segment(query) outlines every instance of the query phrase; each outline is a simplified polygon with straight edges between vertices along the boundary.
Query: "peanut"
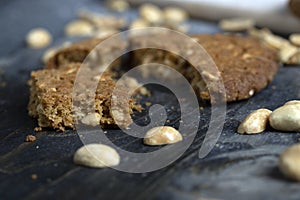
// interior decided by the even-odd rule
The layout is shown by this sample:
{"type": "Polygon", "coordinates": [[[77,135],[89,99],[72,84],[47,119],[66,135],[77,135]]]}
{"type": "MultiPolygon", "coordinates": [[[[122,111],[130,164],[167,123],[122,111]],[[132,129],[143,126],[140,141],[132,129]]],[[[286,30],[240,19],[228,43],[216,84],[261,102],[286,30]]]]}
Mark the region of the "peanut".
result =
{"type": "Polygon", "coordinates": [[[288,148],[280,155],[279,162],[279,167],[282,173],[287,177],[291,179],[296,181],[300,181],[300,144],[296,144],[288,148]]]}
{"type": "Polygon", "coordinates": [[[291,34],[289,38],[289,39],[291,42],[292,43],[297,46],[300,46],[300,34],[298,33],[296,34],[291,34]]]}
{"type": "Polygon", "coordinates": [[[146,134],[144,140],[144,144],[151,145],[160,145],[177,143],[178,142],[183,140],[182,136],[177,130],[172,127],[166,126],[159,126],[161,127],[156,127],[149,130],[146,134]]]}
{"type": "Polygon", "coordinates": [[[87,36],[92,35],[93,31],[94,31],[94,27],[89,22],[82,20],[76,20],[67,24],[65,28],[65,34],[68,36],[87,36]]]}
{"type": "Polygon", "coordinates": [[[130,25],[130,28],[129,29],[144,28],[149,27],[150,25],[148,22],[143,19],[138,19],[134,20],[130,25]]]}
{"type": "Polygon", "coordinates": [[[48,48],[44,54],[43,53],[42,59],[42,61],[45,65],[48,61],[48,60],[56,54],[57,50],[56,48],[49,48],[49,50],[48,48]]]}
{"type": "Polygon", "coordinates": [[[80,165],[97,168],[109,167],[116,166],[120,163],[120,157],[116,150],[106,145],[100,144],[88,144],[78,149],[75,153],[73,159],[74,163],[80,165]]]}
{"type": "Polygon", "coordinates": [[[35,49],[47,47],[52,41],[52,37],[48,30],[47,30],[43,28],[35,28],[37,29],[33,29],[27,34],[26,39],[26,41],[28,46],[35,49]]]}
{"type": "Polygon", "coordinates": [[[188,19],[188,15],[186,11],[180,8],[174,7],[168,7],[163,10],[164,18],[167,21],[174,23],[181,23],[187,20],[188,19]]]}
{"type": "Polygon", "coordinates": [[[100,120],[101,118],[100,114],[96,113],[92,113],[87,115],[80,121],[84,124],[92,126],[96,126],[100,124],[100,120]]]}
{"type": "Polygon", "coordinates": [[[125,11],[129,9],[129,3],[127,1],[123,0],[107,0],[107,7],[112,10],[114,11],[121,12],[125,11]]]}
{"type": "Polygon", "coordinates": [[[289,41],[279,36],[275,35],[274,36],[271,32],[270,34],[266,34],[263,39],[264,42],[268,45],[276,49],[280,50],[286,46],[289,46],[290,45],[289,41]]]}
{"type": "Polygon", "coordinates": [[[141,6],[139,10],[140,16],[148,22],[152,24],[161,24],[164,20],[163,13],[160,8],[152,4],[150,4],[146,3],[141,6]]]}
{"type": "Polygon", "coordinates": [[[300,104],[300,101],[298,100],[292,100],[287,102],[283,105],[289,105],[300,104]]]}
{"type": "Polygon", "coordinates": [[[244,31],[248,29],[253,28],[255,24],[255,21],[253,19],[241,18],[234,18],[230,19],[224,19],[220,21],[219,26],[223,31],[244,31]]]}
{"type": "Polygon", "coordinates": [[[289,63],[290,59],[298,52],[298,48],[292,45],[287,45],[285,46],[280,49],[279,56],[282,62],[285,63],[289,63]]]}
{"type": "Polygon", "coordinates": [[[278,108],[272,112],[269,119],[271,127],[277,130],[284,131],[296,131],[296,132],[300,131],[300,104],[290,102],[278,108]]]}
{"type": "Polygon", "coordinates": [[[239,126],[237,132],[241,134],[255,134],[263,132],[265,130],[268,123],[268,119],[272,111],[271,111],[267,109],[259,109],[249,114],[242,122],[239,126]]]}

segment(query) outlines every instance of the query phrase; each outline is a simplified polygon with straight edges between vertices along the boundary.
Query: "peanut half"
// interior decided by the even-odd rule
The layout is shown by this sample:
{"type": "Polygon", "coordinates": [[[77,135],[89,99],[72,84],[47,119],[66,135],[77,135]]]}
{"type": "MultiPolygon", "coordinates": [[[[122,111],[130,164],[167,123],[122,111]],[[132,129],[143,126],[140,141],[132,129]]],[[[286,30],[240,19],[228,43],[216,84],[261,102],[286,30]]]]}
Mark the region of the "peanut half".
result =
{"type": "Polygon", "coordinates": [[[74,155],[73,160],[75,164],[81,165],[89,167],[98,168],[108,167],[117,166],[120,162],[120,157],[116,150],[106,145],[100,144],[89,144],[80,148],[76,151],[74,155]]]}
{"type": "Polygon", "coordinates": [[[26,38],[26,42],[29,47],[32,48],[36,49],[41,48],[47,47],[52,41],[52,37],[48,30],[47,30],[43,28],[34,28],[36,29],[32,29],[27,35],[26,38]]]}
{"type": "Polygon", "coordinates": [[[296,132],[300,131],[300,104],[296,103],[294,102],[296,101],[291,101],[273,111],[269,119],[271,127],[277,130],[284,131],[296,131],[296,132]]]}
{"type": "Polygon", "coordinates": [[[166,126],[159,126],[161,127],[156,127],[149,130],[146,134],[144,140],[144,144],[151,145],[161,145],[177,143],[178,142],[183,140],[182,136],[179,131],[178,131],[172,127],[166,126]]]}
{"type": "Polygon", "coordinates": [[[92,113],[87,115],[80,121],[83,123],[83,124],[91,126],[96,126],[100,124],[101,115],[97,113],[92,113]]]}
{"type": "Polygon", "coordinates": [[[158,7],[152,4],[146,3],[141,6],[139,10],[140,15],[143,19],[152,24],[161,24],[164,20],[164,16],[162,10],[158,7]]]}
{"type": "Polygon", "coordinates": [[[300,181],[300,144],[296,144],[288,148],[280,155],[279,160],[279,167],[282,173],[287,177],[293,180],[300,181]]]}
{"type": "Polygon", "coordinates": [[[128,2],[124,0],[107,0],[106,3],[108,8],[114,11],[121,12],[123,12],[129,9],[129,7],[130,7],[128,2]]]}
{"type": "Polygon", "coordinates": [[[253,19],[243,18],[233,18],[231,19],[224,19],[219,22],[219,27],[224,31],[244,31],[253,28],[255,24],[255,21],[253,19]]]}
{"type": "Polygon", "coordinates": [[[259,109],[249,114],[242,122],[239,126],[237,132],[241,134],[255,134],[263,132],[265,130],[268,123],[269,117],[272,112],[273,111],[271,111],[267,109],[259,109]]]}
{"type": "Polygon", "coordinates": [[[82,20],[76,20],[69,23],[65,26],[65,34],[68,36],[88,36],[93,34],[94,28],[92,24],[86,21],[82,20]]]}
{"type": "Polygon", "coordinates": [[[296,34],[292,34],[289,36],[289,40],[292,41],[290,42],[297,46],[300,46],[300,34],[298,33],[294,33],[296,34]]]}
{"type": "Polygon", "coordinates": [[[188,18],[188,13],[184,10],[180,8],[174,7],[167,7],[163,10],[164,18],[165,20],[169,22],[177,23],[181,23],[187,20],[188,18]]]}

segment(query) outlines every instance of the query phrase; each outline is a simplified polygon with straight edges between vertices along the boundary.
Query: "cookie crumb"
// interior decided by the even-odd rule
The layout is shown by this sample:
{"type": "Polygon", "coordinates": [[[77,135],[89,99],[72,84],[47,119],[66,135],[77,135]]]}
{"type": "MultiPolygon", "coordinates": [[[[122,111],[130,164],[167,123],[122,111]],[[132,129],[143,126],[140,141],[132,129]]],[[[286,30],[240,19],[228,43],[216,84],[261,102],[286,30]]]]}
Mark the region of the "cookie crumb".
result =
{"type": "Polygon", "coordinates": [[[33,135],[27,135],[25,139],[26,142],[32,142],[36,141],[36,137],[33,135]]]}
{"type": "Polygon", "coordinates": [[[37,174],[32,174],[31,177],[32,180],[36,180],[38,178],[37,174]]]}
{"type": "Polygon", "coordinates": [[[148,107],[149,107],[153,104],[151,102],[147,102],[144,104],[148,107]]]}
{"type": "Polygon", "coordinates": [[[42,127],[36,127],[35,126],[34,131],[38,132],[42,131],[42,127]]]}

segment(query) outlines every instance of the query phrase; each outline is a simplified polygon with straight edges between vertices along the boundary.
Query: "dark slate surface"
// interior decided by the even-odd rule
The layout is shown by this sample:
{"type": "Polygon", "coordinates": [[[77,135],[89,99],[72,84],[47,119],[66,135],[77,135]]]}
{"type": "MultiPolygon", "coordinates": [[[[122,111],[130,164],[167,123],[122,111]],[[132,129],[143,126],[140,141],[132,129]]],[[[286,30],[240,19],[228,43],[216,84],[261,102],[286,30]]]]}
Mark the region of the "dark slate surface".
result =
{"type": "MultiPolygon", "coordinates": [[[[209,110],[208,106],[201,113],[200,128],[196,138],[191,147],[176,162],[161,170],[152,173],[134,174],[119,172],[112,169],[91,169],[74,165],[72,161],[72,156],[76,149],[82,145],[75,131],[68,131],[61,133],[46,131],[36,133],[32,130],[36,125],[35,121],[27,116],[26,107],[29,93],[26,84],[31,70],[41,68],[39,60],[44,50],[31,50],[26,48],[24,44],[24,36],[30,29],[41,25],[50,29],[55,38],[55,43],[59,44],[66,40],[63,35],[63,25],[75,16],[75,11],[81,7],[85,7],[102,12],[106,12],[101,6],[101,1],[91,0],[37,1],[6,0],[1,1],[0,14],[1,31],[0,36],[0,67],[1,71],[0,106],[0,179],[0,199],[160,199],[196,200],[205,197],[230,200],[235,199],[300,199],[300,184],[289,181],[282,176],[277,167],[278,156],[284,148],[297,142],[300,133],[283,133],[270,130],[256,136],[242,136],[235,133],[238,123],[251,111],[260,108],[274,109],[291,99],[299,99],[300,70],[296,67],[287,67],[281,68],[274,82],[264,90],[249,100],[229,104],[227,108],[227,117],[221,137],[212,152],[204,159],[200,160],[197,156],[209,117],[209,110]],[[32,143],[23,143],[27,134],[37,135],[37,141],[32,143]],[[37,174],[37,180],[31,180],[31,174],[37,174]]],[[[144,148],[140,141],[122,135],[119,130],[109,130],[108,135],[117,144],[127,149],[134,151],[138,148],[144,148]]],[[[151,98],[141,100],[143,104],[147,100],[165,103],[167,109],[177,102],[171,100],[165,101],[172,97],[163,90],[156,90],[151,98]]],[[[214,24],[193,21],[192,26],[192,32],[218,32],[214,24]]],[[[174,125],[178,119],[178,113],[169,112],[170,124],[174,125]]],[[[126,18],[131,18],[136,14],[132,11],[126,14],[126,18]]]]}

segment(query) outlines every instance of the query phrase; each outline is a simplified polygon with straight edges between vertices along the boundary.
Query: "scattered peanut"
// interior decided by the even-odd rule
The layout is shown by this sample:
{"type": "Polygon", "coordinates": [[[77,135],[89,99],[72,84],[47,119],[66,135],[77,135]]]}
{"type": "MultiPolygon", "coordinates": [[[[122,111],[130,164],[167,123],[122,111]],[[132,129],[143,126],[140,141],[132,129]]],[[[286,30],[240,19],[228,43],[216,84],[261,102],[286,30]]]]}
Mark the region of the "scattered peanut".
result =
{"type": "Polygon", "coordinates": [[[241,134],[255,134],[263,132],[266,128],[270,114],[273,112],[267,109],[259,109],[249,114],[242,122],[239,126],[237,132],[241,134]]]}
{"type": "Polygon", "coordinates": [[[94,28],[91,23],[88,22],[83,20],[76,20],[67,24],[65,28],[65,34],[68,36],[88,36],[92,34],[94,30],[94,28]]]}
{"type": "Polygon", "coordinates": [[[282,62],[284,63],[293,64],[289,62],[292,57],[298,52],[298,48],[294,46],[290,45],[285,45],[287,46],[282,47],[279,52],[279,56],[282,62]]]}
{"type": "Polygon", "coordinates": [[[98,29],[106,28],[107,29],[120,29],[126,26],[127,25],[127,21],[123,19],[112,16],[108,16],[100,15],[100,14],[88,11],[80,11],[78,14],[79,18],[83,20],[85,20],[89,22],[93,25],[98,29]]]}
{"type": "Polygon", "coordinates": [[[92,126],[96,126],[100,124],[100,120],[101,118],[100,114],[96,113],[92,113],[87,115],[80,121],[84,124],[92,126]]]}
{"type": "Polygon", "coordinates": [[[107,0],[107,7],[112,10],[114,11],[121,12],[125,11],[129,9],[129,3],[127,1],[123,0],[107,0]]]}
{"type": "Polygon", "coordinates": [[[265,37],[270,34],[272,34],[272,33],[269,29],[265,28],[261,29],[252,28],[248,29],[248,33],[249,35],[258,39],[263,40],[264,38],[265,37]]]}
{"type": "Polygon", "coordinates": [[[279,162],[279,167],[282,173],[287,177],[291,179],[296,181],[300,181],[300,144],[296,144],[288,148],[280,155],[279,162]]]}
{"type": "Polygon", "coordinates": [[[106,145],[100,144],[88,144],[78,149],[75,153],[73,159],[74,163],[80,165],[97,168],[109,167],[116,166],[120,163],[120,157],[116,150],[106,145]]]}
{"type": "Polygon", "coordinates": [[[187,20],[188,19],[188,15],[186,11],[180,8],[174,7],[169,7],[165,8],[163,12],[164,12],[164,19],[167,21],[175,23],[181,23],[187,20]]]}
{"type": "Polygon", "coordinates": [[[137,19],[133,21],[130,25],[129,29],[144,28],[149,27],[150,25],[148,22],[142,19],[137,19]]]}
{"type": "Polygon", "coordinates": [[[266,34],[263,39],[264,42],[268,45],[276,49],[280,49],[279,50],[286,46],[289,46],[290,45],[289,41],[279,36],[275,35],[274,36],[271,32],[270,34],[266,34]]]}
{"type": "Polygon", "coordinates": [[[146,134],[144,140],[144,144],[151,145],[160,145],[177,143],[178,142],[183,140],[182,136],[177,130],[172,127],[166,126],[162,126],[160,127],[156,127],[149,130],[146,134]]]}
{"type": "Polygon", "coordinates": [[[224,19],[220,21],[219,25],[222,30],[227,31],[244,31],[248,29],[253,28],[255,24],[255,21],[253,19],[241,18],[233,18],[231,19],[224,19]]]}
{"type": "Polygon", "coordinates": [[[48,61],[48,60],[56,54],[57,50],[56,48],[50,48],[46,50],[42,57],[42,61],[45,65],[48,61]]]}
{"type": "Polygon", "coordinates": [[[165,25],[165,27],[170,29],[184,33],[187,33],[189,30],[189,26],[186,24],[170,23],[167,22],[165,25]]]}
{"type": "Polygon", "coordinates": [[[48,30],[47,30],[43,28],[35,28],[37,29],[33,29],[27,34],[26,39],[27,45],[31,48],[35,48],[35,49],[47,47],[52,41],[52,37],[48,30]]]}
{"type": "Polygon", "coordinates": [[[295,65],[299,65],[300,63],[300,48],[298,48],[296,53],[290,57],[290,58],[287,63],[288,64],[295,65]]]}
{"type": "Polygon", "coordinates": [[[271,127],[277,130],[284,131],[300,131],[300,104],[296,104],[292,102],[291,102],[284,105],[282,106],[273,111],[269,119],[271,127]]]}
{"type": "Polygon", "coordinates": [[[294,34],[290,35],[289,39],[291,42],[292,43],[295,45],[300,46],[300,34],[298,33],[299,34],[294,34]]]}
{"type": "Polygon", "coordinates": [[[164,19],[163,13],[160,8],[152,4],[151,4],[145,3],[147,4],[144,4],[140,7],[139,12],[141,17],[150,23],[155,24],[161,24],[164,20],[164,19]]]}
{"type": "Polygon", "coordinates": [[[289,105],[300,104],[300,100],[292,100],[287,102],[283,105],[289,105]]]}
{"type": "Polygon", "coordinates": [[[93,35],[94,37],[99,38],[106,38],[117,33],[118,31],[119,30],[111,29],[103,29],[96,31],[93,35]]]}
{"type": "Polygon", "coordinates": [[[249,35],[250,35],[261,40],[262,43],[276,50],[282,63],[287,64],[295,65],[300,64],[300,48],[291,43],[297,43],[297,39],[300,40],[300,34],[294,34],[290,36],[290,41],[282,37],[275,35],[270,31],[267,29],[262,29],[260,30],[258,29],[253,28],[248,30],[249,35]]]}

